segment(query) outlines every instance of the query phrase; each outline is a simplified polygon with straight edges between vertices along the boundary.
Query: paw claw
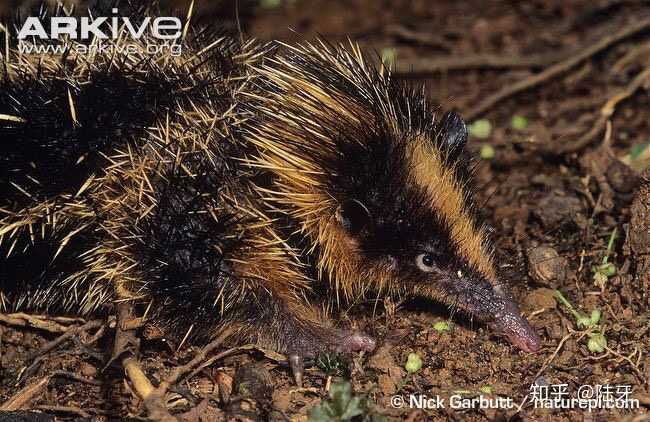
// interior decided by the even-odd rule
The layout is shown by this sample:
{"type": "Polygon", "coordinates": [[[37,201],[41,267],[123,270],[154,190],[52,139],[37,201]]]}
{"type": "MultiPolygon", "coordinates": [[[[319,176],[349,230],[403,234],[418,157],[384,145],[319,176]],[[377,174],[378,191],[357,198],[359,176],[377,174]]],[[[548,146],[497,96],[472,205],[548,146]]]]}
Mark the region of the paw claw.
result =
{"type": "Polygon", "coordinates": [[[304,371],[304,362],[302,356],[295,354],[291,354],[289,357],[289,365],[291,369],[298,388],[302,388],[302,382],[304,371]]]}

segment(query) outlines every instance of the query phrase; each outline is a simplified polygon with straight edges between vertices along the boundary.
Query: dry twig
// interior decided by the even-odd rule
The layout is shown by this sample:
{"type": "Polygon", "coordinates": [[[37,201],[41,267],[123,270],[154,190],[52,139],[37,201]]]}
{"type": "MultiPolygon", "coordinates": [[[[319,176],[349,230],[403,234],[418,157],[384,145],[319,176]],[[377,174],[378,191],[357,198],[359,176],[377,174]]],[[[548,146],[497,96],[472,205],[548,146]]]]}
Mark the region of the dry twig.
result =
{"type": "MultiPolygon", "coordinates": [[[[65,333],[70,328],[59,323],[60,319],[39,315],[30,315],[23,313],[13,313],[11,314],[0,314],[0,321],[12,326],[23,327],[31,327],[54,333],[65,333]]],[[[75,321],[70,319],[65,319],[70,322],[75,321]]]]}
{"type": "Polygon", "coordinates": [[[650,42],[636,46],[630,50],[624,55],[619,59],[614,64],[611,68],[610,74],[616,75],[622,72],[629,66],[636,61],[641,57],[645,55],[650,55],[650,42]]]}
{"type": "Polygon", "coordinates": [[[130,302],[124,301],[118,303],[117,308],[118,313],[114,348],[111,362],[121,357],[122,365],[137,395],[141,398],[148,413],[150,419],[163,422],[177,422],[177,419],[169,413],[164,401],[164,391],[161,395],[158,390],[154,388],[142,369],[141,365],[136,357],[139,349],[139,342],[133,329],[133,324],[128,323],[136,319],[133,304],[130,302]]]}
{"type": "Polygon", "coordinates": [[[115,341],[111,362],[120,359],[129,381],[134,391],[142,400],[149,418],[156,421],[173,422],[179,420],[168,411],[164,398],[169,388],[177,383],[182,376],[204,361],[209,353],[222,344],[224,340],[235,331],[237,327],[231,327],[225,330],[213,341],[202,349],[189,363],[175,368],[163,382],[156,388],[152,384],[144,372],[140,363],[137,358],[139,347],[139,342],[134,330],[142,325],[140,318],[136,318],[133,304],[126,300],[117,304],[117,319],[115,341]]]}
{"type": "Polygon", "coordinates": [[[590,130],[575,142],[559,145],[554,144],[549,147],[553,149],[549,152],[560,154],[564,154],[578,151],[592,143],[607,128],[607,123],[615,111],[617,105],[624,100],[630,97],[641,87],[650,82],[650,67],[640,73],[623,89],[608,99],[601,109],[600,115],[590,130]]]}
{"type": "Polygon", "coordinates": [[[166,391],[170,386],[175,384],[182,376],[203,362],[211,351],[222,345],[224,341],[236,331],[237,327],[229,327],[224,330],[210,343],[203,348],[201,350],[191,361],[184,365],[175,368],[169,375],[160,385],[158,389],[164,391],[166,391]]]}
{"type": "Polygon", "coordinates": [[[604,38],[594,44],[584,48],[578,53],[548,68],[541,72],[506,86],[494,94],[482,101],[475,107],[464,114],[467,120],[473,120],[504,100],[517,94],[536,87],[565,73],[584,61],[617,43],[636,34],[650,29],[650,18],[646,18],[624,28],[620,31],[604,38]]]}
{"type": "Polygon", "coordinates": [[[456,57],[455,56],[435,58],[420,57],[406,61],[396,61],[395,66],[395,73],[400,75],[427,74],[443,71],[475,69],[527,68],[544,67],[555,63],[570,55],[566,53],[559,54],[555,53],[526,56],[508,56],[492,54],[481,54],[456,57]]]}
{"type": "Polygon", "coordinates": [[[89,330],[102,327],[105,323],[100,320],[92,320],[80,326],[72,327],[68,327],[67,331],[60,336],[44,345],[37,351],[29,354],[24,360],[29,361],[39,356],[41,356],[47,353],[71,338],[89,330]]]}
{"type": "Polygon", "coordinates": [[[104,384],[101,380],[87,378],[82,376],[75,373],[64,371],[56,371],[51,374],[51,378],[64,378],[83,383],[96,386],[101,386],[104,384]]]}
{"type": "Polygon", "coordinates": [[[385,28],[386,35],[392,36],[407,41],[416,43],[425,46],[442,49],[448,51],[452,51],[452,46],[440,36],[432,33],[427,33],[415,31],[400,25],[390,25],[385,28]]]}
{"type": "MultiPolygon", "coordinates": [[[[85,411],[90,409],[83,410],[80,408],[72,406],[48,405],[39,405],[34,407],[36,409],[52,413],[61,413],[68,414],[77,415],[83,418],[91,418],[92,414],[85,411]]],[[[97,409],[92,409],[94,413],[104,413],[97,409]]]]}
{"type": "Polygon", "coordinates": [[[51,378],[50,376],[39,379],[39,380],[28,385],[23,388],[6,401],[0,407],[0,411],[14,411],[19,410],[29,403],[37,396],[41,394],[48,384],[51,378]]]}
{"type": "Polygon", "coordinates": [[[608,347],[606,347],[607,353],[610,353],[617,357],[622,361],[626,361],[631,367],[637,375],[644,385],[647,381],[642,371],[639,369],[638,364],[634,363],[631,359],[636,353],[640,353],[637,348],[630,356],[626,356],[608,347]]]}
{"type": "MultiPolygon", "coordinates": [[[[559,352],[562,348],[565,342],[571,338],[576,332],[569,329],[569,333],[562,338],[558,344],[554,352],[547,359],[542,366],[538,371],[533,378],[533,382],[541,375],[555,358],[559,352]]],[[[583,332],[576,341],[576,342],[580,341],[585,335],[583,332]]]]}

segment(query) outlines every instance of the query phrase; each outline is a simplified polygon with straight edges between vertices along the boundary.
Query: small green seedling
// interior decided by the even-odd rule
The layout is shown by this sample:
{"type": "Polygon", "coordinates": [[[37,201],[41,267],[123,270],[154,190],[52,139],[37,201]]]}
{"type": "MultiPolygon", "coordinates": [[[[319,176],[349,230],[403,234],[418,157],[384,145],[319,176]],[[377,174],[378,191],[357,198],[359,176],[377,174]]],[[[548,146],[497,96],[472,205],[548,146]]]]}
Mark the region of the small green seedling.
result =
{"type": "Polygon", "coordinates": [[[317,355],[314,364],[329,376],[335,376],[340,377],[349,375],[349,365],[342,359],[342,355],[331,353],[321,353],[317,355]]]}
{"type": "Polygon", "coordinates": [[[483,144],[480,150],[480,155],[481,159],[486,160],[491,160],[495,157],[496,153],[495,148],[488,144],[483,144]]]}
{"type": "Polygon", "coordinates": [[[329,400],[324,400],[320,405],[313,408],[309,414],[309,420],[313,422],[344,421],[349,421],[356,417],[365,413],[361,407],[361,398],[353,395],[351,385],[348,381],[342,383],[335,383],[330,386],[329,396],[329,400]]]}
{"type": "MultiPolygon", "coordinates": [[[[413,375],[419,371],[423,367],[423,362],[420,356],[416,353],[410,353],[407,357],[407,359],[404,365],[404,369],[407,371],[408,375],[413,375]]],[[[397,392],[400,392],[405,385],[409,382],[410,377],[406,376],[400,382],[397,387],[397,392]]]]}
{"type": "Polygon", "coordinates": [[[602,315],[600,310],[596,308],[597,309],[593,309],[590,316],[590,322],[592,326],[596,325],[599,323],[601,316],[602,315]]]}
{"type": "Polygon", "coordinates": [[[528,126],[528,121],[524,116],[520,115],[516,115],[512,117],[511,122],[511,127],[516,130],[520,131],[525,130],[528,126]]]}
{"type": "Polygon", "coordinates": [[[439,321],[434,324],[433,329],[437,332],[439,333],[451,331],[451,327],[449,323],[445,321],[439,321]]]}
{"type": "Polygon", "coordinates": [[[409,374],[413,374],[420,370],[421,369],[423,364],[422,360],[418,354],[414,353],[410,353],[407,358],[407,360],[404,367],[409,374]]]}
{"type": "Polygon", "coordinates": [[[607,341],[604,335],[600,332],[596,332],[589,335],[589,339],[587,345],[588,349],[593,353],[600,353],[604,352],[607,346],[607,341]]]}
{"type": "Polygon", "coordinates": [[[329,395],[329,399],[321,401],[321,404],[311,409],[309,413],[309,422],[345,422],[355,420],[379,422],[384,420],[383,416],[373,414],[371,409],[367,400],[359,396],[353,394],[351,383],[347,382],[334,383],[330,386],[329,395]]]}
{"type": "Polygon", "coordinates": [[[489,120],[484,119],[480,119],[475,121],[469,125],[469,132],[471,136],[481,139],[486,139],[490,137],[492,130],[492,126],[489,120]]]}
{"type": "Polygon", "coordinates": [[[644,153],[647,149],[650,149],[650,141],[642,143],[633,146],[630,151],[629,154],[630,158],[633,160],[639,159],[644,153]]]}
{"type": "Polygon", "coordinates": [[[567,300],[559,290],[555,290],[554,295],[557,300],[565,306],[574,317],[578,328],[582,328],[586,330],[586,334],[589,338],[587,346],[591,353],[601,353],[607,348],[607,340],[604,334],[603,327],[599,324],[601,319],[602,314],[599,309],[592,309],[590,316],[587,316],[575,309],[573,305],[567,300]]]}
{"type": "Polygon", "coordinates": [[[635,145],[630,149],[629,153],[621,157],[621,162],[622,161],[627,165],[637,172],[642,173],[646,168],[650,167],[650,141],[646,141],[635,145]]]}
{"type": "Polygon", "coordinates": [[[592,266],[594,284],[603,290],[609,278],[616,275],[617,271],[616,267],[611,263],[607,262],[611,253],[613,247],[613,243],[616,237],[617,230],[615,227],[610,236],[607,248],[606,254],[603,258],[601,264],[592,266]]]}
{"type": "Polygon", "coordinates": [[[554,295],[557,300],[565,306],[574,317],[576,321],[578,328],[590,328],[596,326],[599,322],[601,317],[601,313],[599,309],[594,309],[589,317],[576,310],[573,305],[569,302],[559,290],[555,290],[554,295]]]}

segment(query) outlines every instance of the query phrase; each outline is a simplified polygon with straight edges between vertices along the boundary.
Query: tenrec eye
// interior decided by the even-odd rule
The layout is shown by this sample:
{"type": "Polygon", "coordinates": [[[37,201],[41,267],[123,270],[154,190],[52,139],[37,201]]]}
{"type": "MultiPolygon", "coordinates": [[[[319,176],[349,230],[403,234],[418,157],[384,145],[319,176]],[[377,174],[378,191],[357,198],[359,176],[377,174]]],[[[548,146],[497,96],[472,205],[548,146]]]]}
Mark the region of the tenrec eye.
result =
{"type": "Polygon", "coordinates": [[[424,253],[416,256],[416,264],[419,269],[424,272],[429,272],[433,271],[434,267],[434,258],[432,254],[428,253],[424,253]]]}

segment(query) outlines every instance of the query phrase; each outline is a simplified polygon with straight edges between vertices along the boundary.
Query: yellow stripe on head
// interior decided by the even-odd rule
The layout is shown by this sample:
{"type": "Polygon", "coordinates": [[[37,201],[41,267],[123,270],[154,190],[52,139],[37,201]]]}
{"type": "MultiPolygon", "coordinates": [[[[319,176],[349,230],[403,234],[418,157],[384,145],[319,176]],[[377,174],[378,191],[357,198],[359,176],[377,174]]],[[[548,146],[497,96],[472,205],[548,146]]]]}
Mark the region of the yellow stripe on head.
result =
{"type": "Polygon", "coordinates": [[[490,254],[487,251],[484,243],[485,235],[483,228],[475,227],[474,221],[468,211],[464,207],[466,200],[465,195],[454,174],[454,168],[444,163],[441,154],[428,139],[417,139],[409,144],[410,151],[407,156],[410,161],[409,166],[415,183],[427,193],[433,210],[448,224],[451,239],[456,245],[459,256],[465,259],[468,264],[492,281],[497,280],[490,254]]]}

